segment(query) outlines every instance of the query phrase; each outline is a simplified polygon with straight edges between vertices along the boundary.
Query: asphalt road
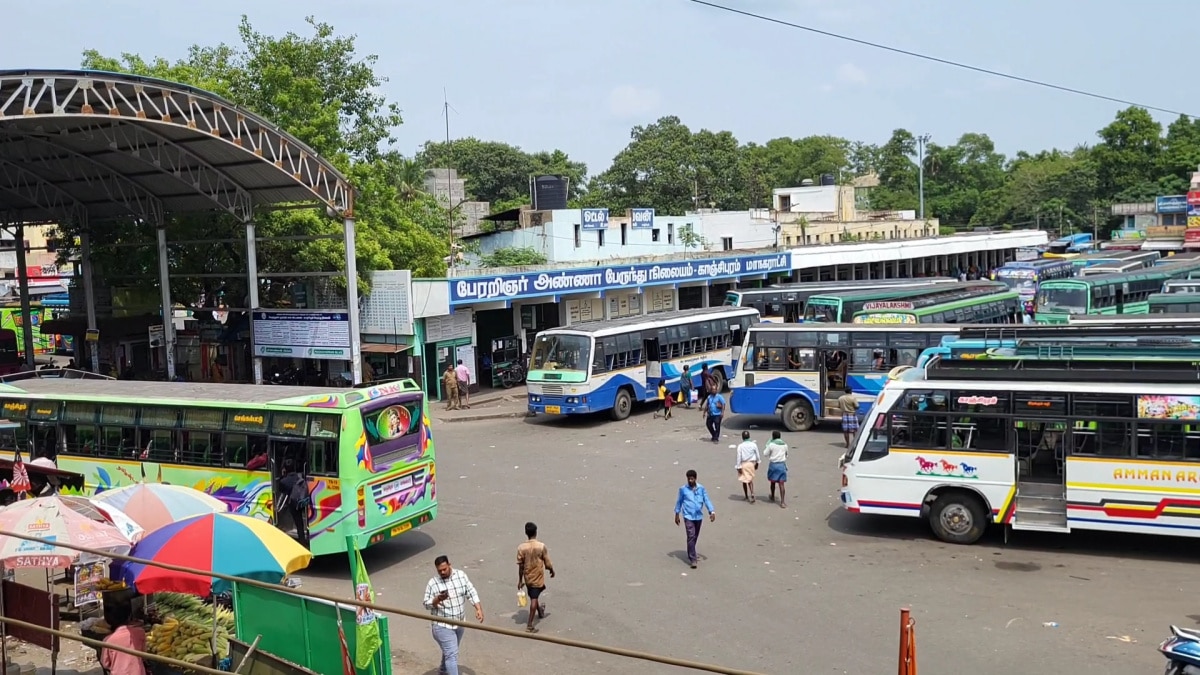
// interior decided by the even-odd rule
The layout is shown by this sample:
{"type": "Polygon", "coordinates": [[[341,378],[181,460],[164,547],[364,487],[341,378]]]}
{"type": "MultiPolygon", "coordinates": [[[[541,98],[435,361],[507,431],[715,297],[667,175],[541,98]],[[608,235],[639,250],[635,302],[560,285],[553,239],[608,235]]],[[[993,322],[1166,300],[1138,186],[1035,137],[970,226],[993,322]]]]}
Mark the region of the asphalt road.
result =
{"type": "MultiPolygon", "coordinates": [[[[789,508],[743,502],[733,467],[734,445],[747,427],[762,446],[777,426],[772,419],[731,418],[721,445],[703,442],[700,414],[680,409],[670,422],[652,418],[646,410],[621,423],[600,419],[505,419],[437,425],[439,518],[426,527],[363,553],[382,602],[418,609],[434,556],[444,554],[468,573],[483,596],[488,624],[521,628],[526,616],[516,605],[515,553],[525,520],[536,520],[560,574],[549,583],[544,633],[773,674],[895,672],[900,608],[909,605],[917,622],[918,658],[922,673],[1157,673],[1164,663],[1155,648],[1172,623],[1189,626],[1200,624],[1200,604],[1191,595],[1197,544],[1192,540],[1093,534],[1013,534],[1006,545],[999,530],[971,548],[935,542],[921,521],[853,515],[838,507],[840,432],[784,433],[791,448],[789,508]],[[673,500],[688,468],[695,468],[712,495],[719,516],[701,530],[701,568],[691,571],[683,560],[684,532],[673,524],[673,500]]],[[[523,675],[531,670],[584,675],[622,673],[679,673],[683,670],[503,636],[469,632],[463,645],[464,672],[473,675],[523,675]]],[[[398,673],[436,673],[439,656],[425,621],[392,618],[391,640],[398,673]]],[[[335,593],[350,593],[343,559],[318,560],[304,575],[305,587],[335,593]]],[[[765,494],[765,466],[757,488],[765,494]]]]}

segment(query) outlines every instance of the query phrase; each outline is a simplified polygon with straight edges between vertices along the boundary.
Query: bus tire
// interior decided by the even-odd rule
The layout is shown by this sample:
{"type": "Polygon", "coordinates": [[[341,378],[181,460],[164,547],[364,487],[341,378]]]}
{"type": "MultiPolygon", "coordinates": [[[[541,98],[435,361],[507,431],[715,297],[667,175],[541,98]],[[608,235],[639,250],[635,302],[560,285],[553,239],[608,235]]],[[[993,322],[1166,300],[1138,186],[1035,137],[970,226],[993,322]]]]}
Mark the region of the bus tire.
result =
{"type": "Polygon", "coordinates": [[[712,377],[716,384],[716,391],[719,393],[726,391],[727,380],[723,368],[719,367],[711,370],[712,377]]]}
{"type": "Polygon", "coordinates": [[[787,401],[784,405],[781,414],[781,419],[786,429],[791,432],[808,431],[813,425],[815,421],[812,407],[806,400],[797,398],[787,401]]]}
{"type": "Polygon", "coordinates": [[[987,519],[984,506],[978,497],[967,492],[956,490],[938,496],[934,501],[930,510],[929,523],[936,537],[948,543],[967,545],[977,542],[985,533],[989,523],[987,519]]]}
{"type": "Polygon", "coordinates": [[[613,406],[610,412],[611,418],[616,421],[620,421],[624,420],[630,416],[632,409],[633,402],[631,393],[628,388],[621,388],[617,393],[613,406]]]}

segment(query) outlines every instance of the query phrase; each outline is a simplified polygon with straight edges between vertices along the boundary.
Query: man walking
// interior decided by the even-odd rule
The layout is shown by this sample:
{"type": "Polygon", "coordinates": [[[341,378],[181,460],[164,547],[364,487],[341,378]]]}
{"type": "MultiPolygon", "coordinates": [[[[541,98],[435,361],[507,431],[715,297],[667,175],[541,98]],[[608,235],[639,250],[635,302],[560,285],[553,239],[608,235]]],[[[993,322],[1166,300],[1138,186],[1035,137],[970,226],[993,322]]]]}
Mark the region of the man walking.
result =
{"type": "Polygon", "coordinates": [[[849,449],[852,436],[857,432],[859,426],[858,415],[858,402],[850,386],[847,384],[844,390],[844,394],[837,399],[837,404],[842,416],[842,425],[845,447],[849,449]]]}
{"type": "Polygon", "coordinates": [[[779,504],[781,508],[786,508],[785,484],[787,479],[787,463],[788,446],[781,438],[781,431],[775,430],[772,434],[772,438],[764,448],[764,459],[768,464],[767,476],[770,486],[770,501],[774,503],[776,488],[778,486],[780,498],[779,504]]]}
{"type": "MultiPolygon", "coordinates": [[[[468,601],[474,606],[476,618],[481,624],[484,620],[484,613],[477,591],[464,572],[452,568],[446,555],[435,558],[436,575],[427,582],[423,603],[434,617],[463,621],[465,616],[465,606],[468,601]]],[[[440,675],[459,675],[458,654],[465,628],[434,620],[432,624],[432,636],[442,650],[442,661],[439,671],[440,675]]]]}
{"type": "Polygon", "coordinates": [[[736,448],[735,468],[739,480],[742,484],[745,500],[751,503],[755,503],[755,497],[753,481],[760,462],[760,453],[756,442],[752,440],[749,431],[742,431],[742,441],[736,448]]]}
{"type": "Polygon", "coordinates": [[[518,577],[517,589],[527,588],[527,593],[530,603],[526,630],[530,633],[538,632],[534,624],[535,613],[538,619],[544,619],[545,608],[538,598],[545,590],[545,572],[549,572],[551,578],[555,578],[555,572],[545,544],[537,540],[537,525],[531,521],[524,524],[527,541],[518,546],[517,553],[518,577]]]}
{"type": "Polygon", "coordinates": [[[686,546],[689,565],[693,570],[697,567],[698,557],[696,546],[703,520],[703,510],[707,507],[710,522],[715,521],[715,510],[704,486],[699,484],[697,480],[698,476],[694,469],[689,469],[686,473],[686,484],[680,487],[675,507],[675,525],[680,525],[682,516],[686,534],[686,546]]]}
{"type": "Polygon", "coordinates": [[[711,436],[711,441],[717,444],[720,440],[721,427],[726,403],[724,397],[719,393],[710,393],[702,406],[704,409],[706,426],[711,436]]]}
{"type": "Polygon", "coordinates": [[[459,393],[462,401],[461,407],[470,409],[469,401],[470,371],[460,358],[456,366],[455,371],[458,383],[459,393]]]}
{"type": "Polygon", "coordinates": [[[701,370],[700,381],[699,402],[702,412],[707,410],[706,402],[710,394],[710,382],[712,378],[708,364],[703,364],[701,370]]]}
{"type": "Polygon", "coordinates": [[[458,389],[458,383],[456,371],[453,365],[448,364],[442,378],[442,382],[443,392],[446,403],[446,410],[454,410],[461,408],[461,402],[458,389]]]}

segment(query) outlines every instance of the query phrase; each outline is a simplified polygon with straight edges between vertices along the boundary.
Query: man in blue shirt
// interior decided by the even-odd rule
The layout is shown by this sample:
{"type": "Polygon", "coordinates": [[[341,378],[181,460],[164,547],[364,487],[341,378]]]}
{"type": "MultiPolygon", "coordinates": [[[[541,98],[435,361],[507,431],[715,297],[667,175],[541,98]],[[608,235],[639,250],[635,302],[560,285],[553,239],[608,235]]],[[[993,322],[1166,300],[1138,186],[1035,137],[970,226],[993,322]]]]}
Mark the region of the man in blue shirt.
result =
{"type": "Polygon", "coordinates": [[[685,526],[686,536],[687,555],[691,569],[696,569],[698,557],[696,550],[696,545],[703,520],[703,511],[707,507],[710,522],[715,521],[715,511],[705,488],[697,482],[697,472],[693,469],[689,469],[686,473],[687,484],[680,487],[675,507],[675,525],[680,525],[682,519],[685,526]]]}
{"type": "Polygon", "coordinates": [[[720,435],[722,422],[726,404],[724,397],[718,392],[709,395],[705,403],[705,415],[706,427],[710,433],[712,442],[717,444],[720,440],[720,435]]]}

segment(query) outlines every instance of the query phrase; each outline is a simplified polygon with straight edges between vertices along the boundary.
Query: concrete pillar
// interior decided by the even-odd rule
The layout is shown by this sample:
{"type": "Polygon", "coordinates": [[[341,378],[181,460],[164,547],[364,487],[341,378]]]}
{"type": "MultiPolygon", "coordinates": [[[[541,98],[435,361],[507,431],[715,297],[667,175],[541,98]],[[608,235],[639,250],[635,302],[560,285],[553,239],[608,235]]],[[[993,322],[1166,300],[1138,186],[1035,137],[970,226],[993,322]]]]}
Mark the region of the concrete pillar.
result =
{"type": "Polygon", "coordinates": [[[349,323],[350,343],[350,369],[353,385],[362,384],[362,361],[358,290],[357,283],[356,246],[356,233],[354,217],[346,217],[343,222],[343,229],[345,248],[345,265],[347,284],[347,314],[349,323]]]}
{"type": "MultiPolygon", "coordinates": [[[[246,241],[247,275],[251,335],[253,335],[253,312],[259,308],[259,294],[256,246],[256,231],[255,224],[252,219],[248,219],[244,222],[246,241]]],[[[253,380],[255,384],[263,384],[263,358],[254,353],[252,360],[253,380]]]]}
{"type": "MultiPolygon", "coordinates": [[[[80,236],[81,244],[81,262],[87,321],[87,327],[89,331],[95,331],[98,327],[97,321],[93,270],[90,241],[90,235],[85,228],[80,236]]],[[[99,363],[98,342],[85,339],[87,352],[90,358],[91,372],[99,373],[99,363]]]]}
{"type": "Polygon", "coordinates": [[[18,284],[20,296],[20,309],[22,316],[22,348],[24,352],[24,362],[31,368],[35,367],[35,357],[33,337],[33,323],[30,316],[31,309],[28,280],[28,276],[23,224],[17,223],[14,231],[16,250],[18,284]]]}
{"type": "Polygon", "coordinates": [[[169,277],[169,256],[166,235],[166,229],[164,224],[158,223],[156,227],[158,261],[163,328],[163,346],[164,350],[167,380],[172,382],[175,378],[175,333],[173,321],[173,305],[171,297],[169,277]]]}

